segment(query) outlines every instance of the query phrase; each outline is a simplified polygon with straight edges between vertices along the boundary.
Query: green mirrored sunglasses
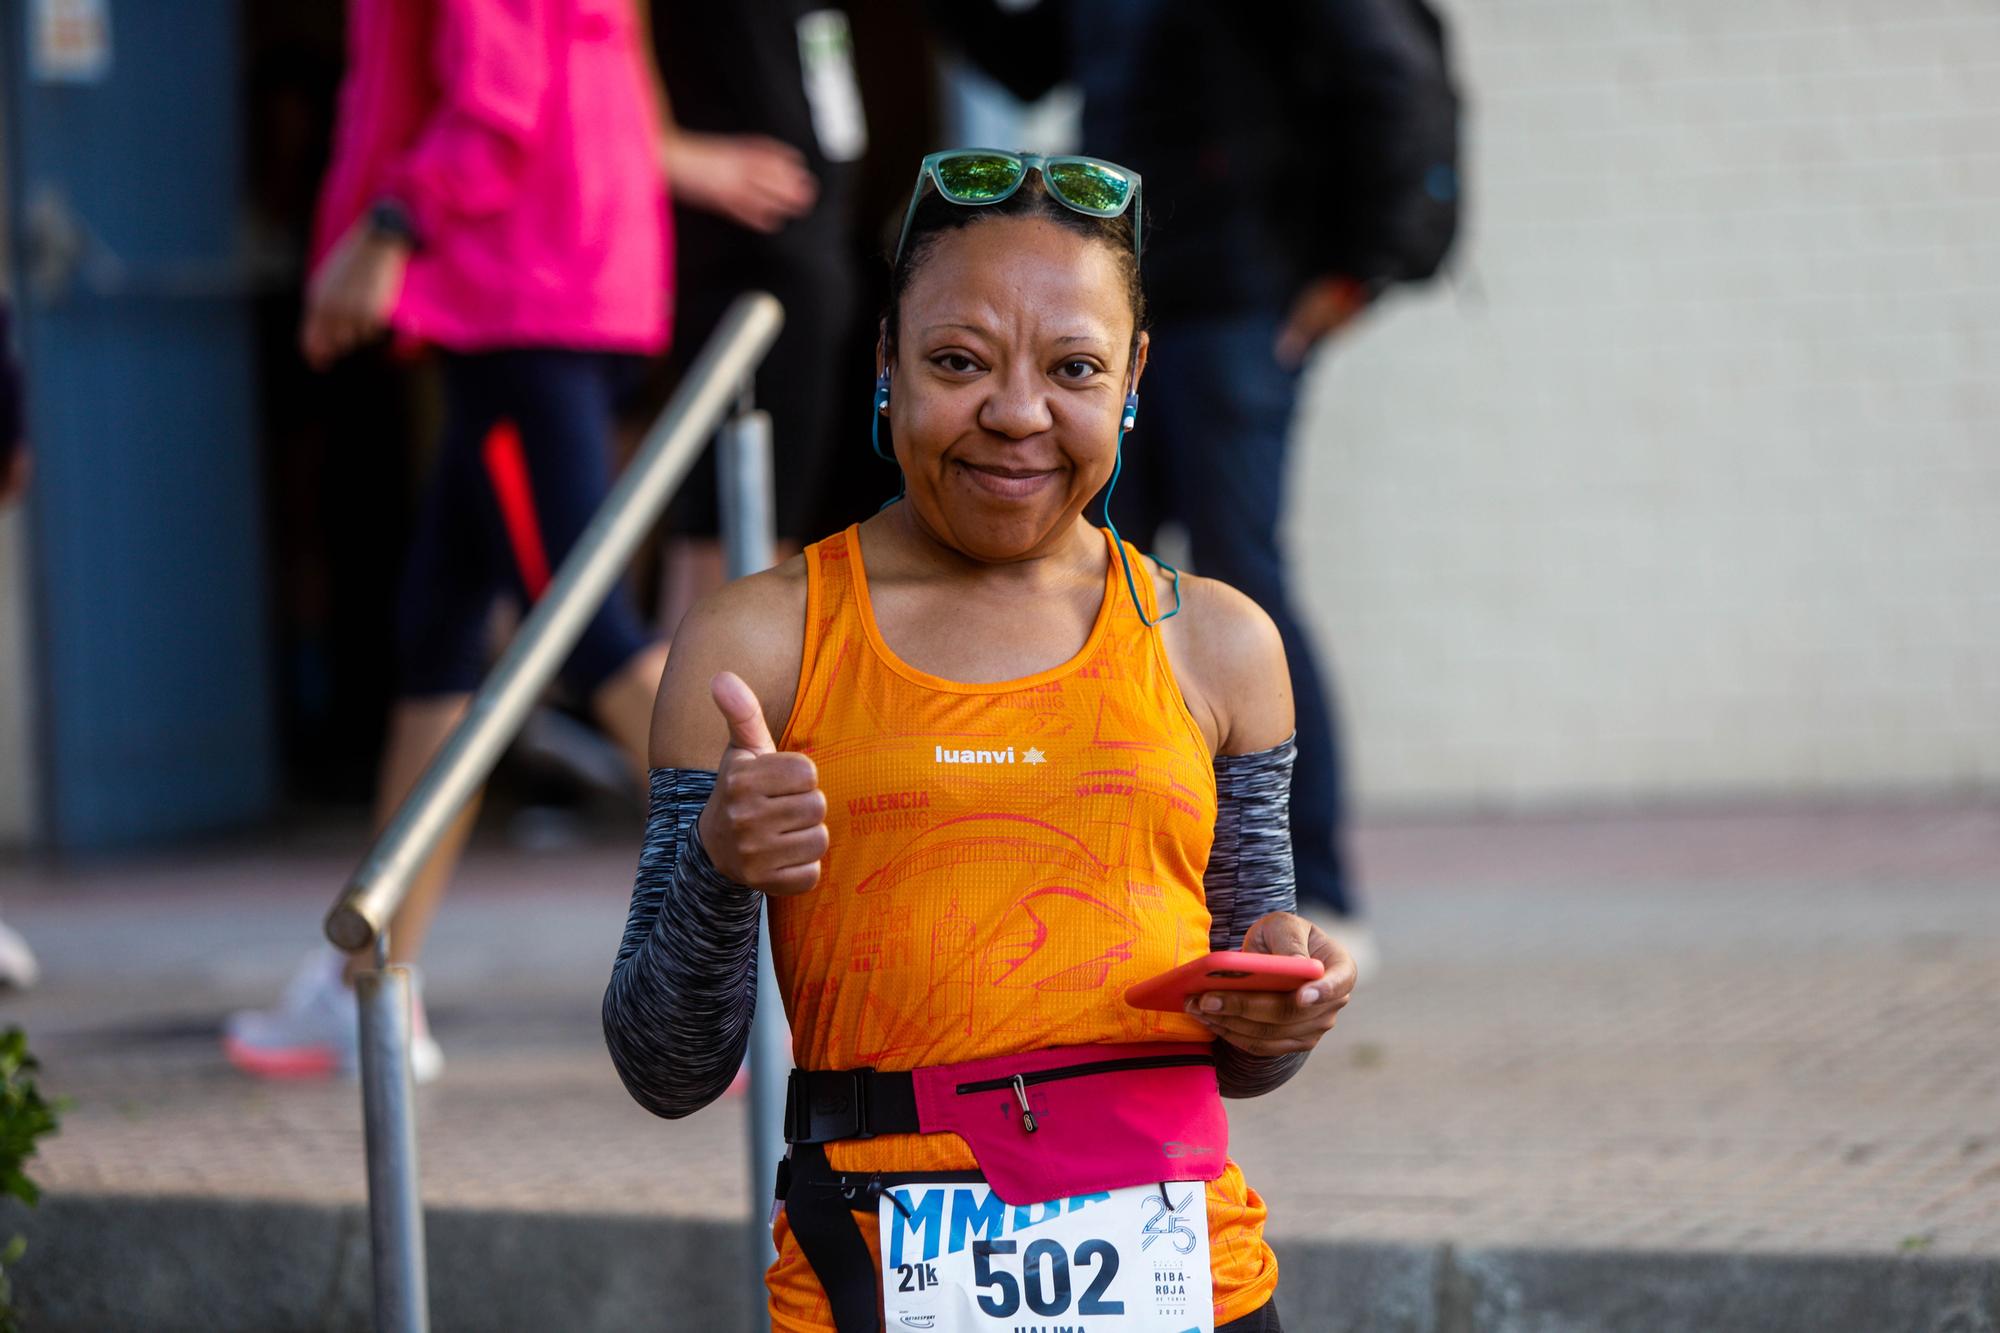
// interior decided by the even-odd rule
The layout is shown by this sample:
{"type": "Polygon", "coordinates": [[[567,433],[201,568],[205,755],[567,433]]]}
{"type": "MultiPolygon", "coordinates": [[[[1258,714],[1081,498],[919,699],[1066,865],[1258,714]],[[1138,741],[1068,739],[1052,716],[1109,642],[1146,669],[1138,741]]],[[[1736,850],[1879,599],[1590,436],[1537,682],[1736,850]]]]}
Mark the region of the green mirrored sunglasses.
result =
{"type": "MultiPolygon", "coordinates": [[[[923,159],[895,251],[895,259],[899,262],[926,180],[950,203],[966,206],[992,205],[1008,199],[1018,191],[1031,169],[1039,171],[1049,196],[1072,211],[1109,219],[1124,214],[1139,197],[1141,179],[1138,173],[1105,160],[1075,155],[1046,156],[967,147],[929,154],[923,159]]],[[[1135,211],[1133,222],[1134,246],[1138,252],[1141,214],[1135,211]]]]}

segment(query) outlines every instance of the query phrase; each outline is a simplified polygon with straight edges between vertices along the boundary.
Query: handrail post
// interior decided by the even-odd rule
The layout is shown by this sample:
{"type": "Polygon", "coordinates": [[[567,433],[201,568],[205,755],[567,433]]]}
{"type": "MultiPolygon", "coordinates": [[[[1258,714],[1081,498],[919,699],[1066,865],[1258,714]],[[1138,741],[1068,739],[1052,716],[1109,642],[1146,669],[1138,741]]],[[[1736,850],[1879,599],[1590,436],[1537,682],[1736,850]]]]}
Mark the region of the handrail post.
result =
{"type": "MultiPolygon", "coordinates": [[[[783,1138],[784,1081],[790,1066],[789,1037],[781,1010],[771,955],[769,911],[759,938],[758,999],[749,1046],[750,1074],[746,1128],[749,1141],[750,1203],[747,1244],[754,1312],[750,1327],[763,1333],[769,1329],[768,1305],[761,1297],[765,1269],[775,1257],[768,1222],[771,1194],[783,1138]]],[[[775,551],[771,417],[754,408],[753,380],[745,378],[736,414],[718,436],[717,472],[727,575],[734,580],[771,567],[775,551]]]]}
{"type": "Polygon", "coordinates": [[[429,1327],[423,1214],[418,1186],[417,1143],[410,1052],[413,1035],[413,990],[410,969],[387,963],[387,931],[378,934],[375,966],[355,977],[366,1148],[375,1324],[378,1333],[426,1333],[429,1327]]]}
{"type": "MultiPolygon", "coordinates": [[[[410,1067],[412,989],[408,969],[387,967],[387,932],[413,881],[472,794],[482,784],[632,557],[778,334],[783,308],[768,293],[750,292],[736,299],[627,466],[470,704],[464,717],[374,841],[324,921],[325,937],[346,953],[375,948],[377,970],[357,977],[376,1321],[383,1333],[423,1333],[427,1328],[425,1259],[410,1067]]],[[[768,429],[765,425],[763,532],[769,564],[768,429]]]]}

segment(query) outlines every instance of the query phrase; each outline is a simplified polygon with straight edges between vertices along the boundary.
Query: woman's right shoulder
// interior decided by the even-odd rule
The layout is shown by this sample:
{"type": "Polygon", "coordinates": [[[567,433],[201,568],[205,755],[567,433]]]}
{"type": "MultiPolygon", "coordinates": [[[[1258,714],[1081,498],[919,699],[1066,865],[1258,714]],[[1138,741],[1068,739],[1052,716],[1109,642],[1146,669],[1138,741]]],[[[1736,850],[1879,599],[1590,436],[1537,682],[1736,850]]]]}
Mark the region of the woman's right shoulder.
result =
{"type": "Polygon", "coordinates": [[[684,641],[697,651],[713,647],[766,652],[781,646],[786,639],[802,643],[808,591],[807,557],[801,553],[770,569],[732,581],[695,602],[673,634],[674,651],[679,651],[684,641]]]}
{"type": "Polygon", "coordinates": [[[719,671],[729,670],[744,680],[760,700],[773,735],[781,735],[799,685],[804,646],[808,588],[807,559],[802,553],[767,571],[735,580],[696,602],[674,632],[654,716],[651,761],[654,766],[712,767],[728,734],[710,698],[710,682],[719,671]]]}

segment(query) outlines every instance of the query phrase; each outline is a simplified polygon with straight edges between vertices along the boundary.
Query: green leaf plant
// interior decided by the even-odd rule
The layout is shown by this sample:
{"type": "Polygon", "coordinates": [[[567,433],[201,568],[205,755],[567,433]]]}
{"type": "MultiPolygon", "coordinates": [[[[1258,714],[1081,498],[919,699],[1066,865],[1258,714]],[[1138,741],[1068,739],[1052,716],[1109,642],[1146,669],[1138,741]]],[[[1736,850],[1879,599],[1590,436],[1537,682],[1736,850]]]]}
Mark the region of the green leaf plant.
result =
{"type": "MultiPolygon", "coordinates": [[[[44,1098],[35,1078],[40,1064],[28,1049],[25,1033],[16,1025],[0,1033],[0,1196],[10,1196],[31,1207],[39,1201],[40,1189],[26,1173],[26,1164],[36,1155],[38,1139],[58,1132],[63,1102],[44,1098]]],[[[27,1249],[26,1238],[16,1233],[0,1250],[0,1333],[18,1333],[20,1326],[13,1306],[10,1272],[27,1249]]]]}

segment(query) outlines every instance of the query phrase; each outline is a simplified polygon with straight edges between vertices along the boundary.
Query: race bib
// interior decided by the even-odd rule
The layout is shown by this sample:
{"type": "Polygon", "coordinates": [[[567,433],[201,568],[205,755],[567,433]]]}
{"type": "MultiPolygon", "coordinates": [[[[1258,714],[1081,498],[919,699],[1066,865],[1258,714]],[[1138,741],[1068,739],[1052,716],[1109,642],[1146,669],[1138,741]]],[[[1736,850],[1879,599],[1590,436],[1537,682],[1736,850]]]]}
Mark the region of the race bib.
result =
{"type": "Polygon", "coordinates": [[[1205,1186],[1196,1180],[1082,1195],[1025,1207],[1008,1206],[984,1181],[897,1184],[883,1191],[879,1213],[885,1329],[898,1333],[1214,1333],[1205,1186]]]}

